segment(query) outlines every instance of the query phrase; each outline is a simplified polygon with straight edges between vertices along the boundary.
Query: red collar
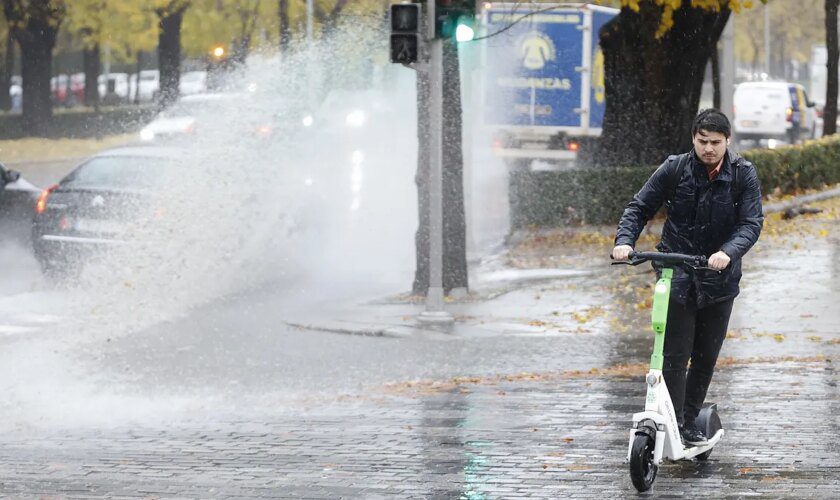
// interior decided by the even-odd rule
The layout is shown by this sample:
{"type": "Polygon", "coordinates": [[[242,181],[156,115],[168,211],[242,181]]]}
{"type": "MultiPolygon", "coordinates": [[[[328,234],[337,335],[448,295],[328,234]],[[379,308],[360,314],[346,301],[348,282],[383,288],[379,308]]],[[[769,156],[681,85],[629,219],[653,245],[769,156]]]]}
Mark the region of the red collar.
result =
{"type": "Polygon", "coordinates": [[[709,170],[707,166],[707,171],[709,178],[710,181],[712,181],[716,179],[716,178],[719,174],[725,159],[725,155],[714,169],[709,170]]]}

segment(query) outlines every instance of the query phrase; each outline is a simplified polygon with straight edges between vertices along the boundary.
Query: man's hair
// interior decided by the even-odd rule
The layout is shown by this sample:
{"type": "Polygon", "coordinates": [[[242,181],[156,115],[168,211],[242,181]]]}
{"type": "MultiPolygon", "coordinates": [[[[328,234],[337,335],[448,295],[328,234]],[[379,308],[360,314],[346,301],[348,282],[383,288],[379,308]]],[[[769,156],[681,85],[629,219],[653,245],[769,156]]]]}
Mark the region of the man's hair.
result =
{"type": "Polygon", "coordinates": [[[699,112],[694,121],[692,128],[692,138],[702,129],[707,131],[722,133],[725,137],[729,138],[731,134],[731,126],[727,117],[717,109],[709,108],[699,112]]]}

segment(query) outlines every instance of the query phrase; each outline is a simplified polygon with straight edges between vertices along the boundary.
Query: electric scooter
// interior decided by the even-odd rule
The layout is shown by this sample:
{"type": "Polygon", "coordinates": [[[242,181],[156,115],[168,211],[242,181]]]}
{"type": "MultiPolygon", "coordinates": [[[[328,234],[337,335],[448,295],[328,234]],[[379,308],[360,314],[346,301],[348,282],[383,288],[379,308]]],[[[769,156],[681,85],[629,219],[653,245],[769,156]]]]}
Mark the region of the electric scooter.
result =
{"type": "Polygon", "coordinates": [[[672,401],[662,375],[664,340],[673,269],[677,266],[684,266],[694,270],[710,270],[707,257],[671,253],[649,252],[631,252],[627,261],[614,261],[612,265],[625,264],[634,266],[650,261],[662,264],[661,275],[655,286],[652,310],[652,326],[655,333],[654,346],[650,368],[646,378],[647,391],[644,411],[633,414],[629,439],[628,458],[632,482],[639,492],[650,490],[656,477],[659,466],[663,458],[674,460],[697,458],[705,461],[724,434],[715,403],[705,403],[695,421],[697,427],[708,439],[707,444],[683,446],[672,401]]]}

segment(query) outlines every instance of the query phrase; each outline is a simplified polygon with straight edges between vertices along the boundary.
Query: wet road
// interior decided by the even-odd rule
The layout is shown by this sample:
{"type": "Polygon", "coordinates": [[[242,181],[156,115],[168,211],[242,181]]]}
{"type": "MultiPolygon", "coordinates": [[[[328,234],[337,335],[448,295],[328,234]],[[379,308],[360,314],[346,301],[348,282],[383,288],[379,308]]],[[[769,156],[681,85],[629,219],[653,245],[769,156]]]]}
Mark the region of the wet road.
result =
{"type": "MultiPolygon", "coordinates": [[[[295,408],[279,405],[271,411],[239,408],[240,418],[221,419],[209,414],[161,426],[136,425],[63,431],[7,433],[0,440],[0,491],[7,495],[63,495],[90,498],[119,496],[157,498],[360,498],[398,497],[431,498],[594,498],[634,496],[623,459],[627,421],[644,395],[638,379],[621,376],[591,376],[465,384],[414,393],[372,395],[343,401],[321,402],[295,408]]],[[[685,462],[664,464],[649,497],[740,498],[755,496],[778,498],[833,498],[840,484],[837,436],[840,405],[837,389],[838,373],[829,361],[742,364],[721,371],[708,398],[718,401],[728,434],[706,463],[685,462]]]]}

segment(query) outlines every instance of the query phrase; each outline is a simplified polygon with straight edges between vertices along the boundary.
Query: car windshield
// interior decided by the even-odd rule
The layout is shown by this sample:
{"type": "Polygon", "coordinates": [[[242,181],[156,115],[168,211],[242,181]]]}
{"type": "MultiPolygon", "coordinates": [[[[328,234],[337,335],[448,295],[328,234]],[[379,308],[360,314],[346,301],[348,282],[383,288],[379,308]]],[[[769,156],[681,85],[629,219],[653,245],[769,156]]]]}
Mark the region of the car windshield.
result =
{"type": "Polygon", "coordinates": [[[160,117],[171,118],[195,117],[198,115],[210,115],[214,113],[224,111],[233,106],[241,107],[241,97],[232,95],[226,95],[221,97],[209,98],[198,100],[182,100],[178,101],[168,108],[161,112],[160,117]]]}
{"type": "Polygon", "coordinates": [[[152,187],[159,183],[167,166],[173,160],[157,157],[103,156],[93,158],[70,174],[62,183],[64,186],[106,188],[135,188],[142,189],[152,187]]]}
{"type": "Polygon", "coordinates": [[[195,102],[178,102],[162,112],[160,116],[164,117],[177,118],[190,117],[194,117],[203,107],[207,103],[195,102]]]}

